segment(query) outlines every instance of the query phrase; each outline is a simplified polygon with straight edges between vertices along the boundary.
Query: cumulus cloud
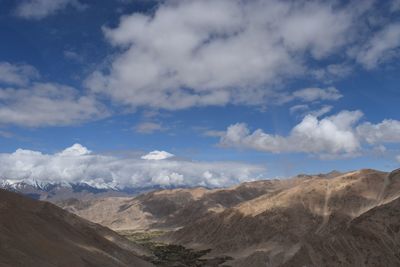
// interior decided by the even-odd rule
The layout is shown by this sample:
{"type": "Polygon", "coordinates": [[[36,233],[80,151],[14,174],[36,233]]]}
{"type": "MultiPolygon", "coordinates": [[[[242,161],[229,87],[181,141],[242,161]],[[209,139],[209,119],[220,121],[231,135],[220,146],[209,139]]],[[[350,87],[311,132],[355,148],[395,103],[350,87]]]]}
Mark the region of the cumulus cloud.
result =
{"type": "Polygon", "coordinates": [[[142,134],[150,134],[159,131],[163,131],[167,129],[162,125],[162,124],[154,122],[144,122],[137,124],[134,128],[135,131],[142,134]]]}
{"type": "Polygon", "coordinates": [[[142,156],[141,159],[150,160],[162,160],[167,159],[173,157],[174,157],[174,155],[170,153],[165,151],[160,151],[156,150],[142,156]]]}
{"type": "Polygon", "coordinates": [[[87,6],[76,0],[24,0],[16,7],[15,14],[20,17],[27,19],[42,19],[46,17],[54,14],[64,9],[69,6],[73,7],[79,10],[83,9],[87,6]]]}
{"type": "Polygon", "coordinates": [[[308,114],[300,123],[293,128],[288,136],[283,136],[266,133],[263,130],[259,129],[251,133],[247,126],[242,123],[229,126],[225,134],[220,141],[220,145],[228,147],[248,148],[263,151],[276,153],[289,152],[301,152],[322,155],[327,155],[350,154],[357,152],[360,146],[359,142],[352,129],[353,125],[362,117],[361,111],[343,111],[336,115],[324,118],[320,120],[316,117],[308,114]]]}
{"type": "Polygon", "coordinates": [[[369,122],[359,122],[363,115],[362,111],[342,111],[337,114],[320,119],[315,115],[310,114],[304,117],[302,121],[293,128],[287,136],[276,135],[264,132],[263,130],[259,129],[251,133],[246,124],[239,123],[229,126],[220,140],[220,145],[226,147],[243,148],[275,153],[295,152],[310,153],[321,157],[342,156],[353,156],[358,154],[363,148],[364,144],[375,145],[374,149],[379,148],[382,152],[383,144],[388,143],[400,143],[400,121],[392,120],[384,120],[376,125],[369,122]]]}
{"type": "Polygon", "coordinates": [[[317,1],[256,1],[205,0],[182,1],[167,1],[159,5],[154,14],[135,13],[121,18],[120,24],[115,28],[104,27],[104,33],[111,44],[123,50],[106,70],[97,70],[86,81],[86,86],[95,92],[108,95],[120,103],[136,107],[141,106],[174,110],[198,106],[234,104],[256,105],[265,104],[283,79],[304,75],[308,68],[306,59],[310,56],[317,61],[331,55],[348,42],[351,37],[351,26],[359,14],[352,10],[351,6],[337,6],[317,1]]]}
{"type": "Polygon", "coordinates": [[[65,149],[56,155],[63,156],[72,156],[70,157],[79,156],[88,155],[92,152],[85,147],[80,144],[77,143],[73,145],[72,146],[65,149]]]}
{"type": "Polygon", "coordinates": [[[15,65],[8,63],[4,63],[0,65],[0,124],[8,124],[32,127],[69,125],[76,124],[90,120],[101,118],[108,114],[107,109],[92,96],[88,95],[84,95],[78,90],[72,87],[56,83],[52,83],[39,80],[40,74],[34,67],[27,65],[15,65]]]}
{"type": "Polygon", "coordinates": [[[79,144],[75,145],[56,154],[46,154],[36,151],[19,149],[13,153],[0,153],[0,180],[6,180],[10,183],[20,181],[44,183],[86,183],[100,187],[143,187],[159,185],[164,186],[205,186],[214,187],[230,185],[259,178],[265,173],[265,168],[257,165],[234,162],[206,162],[186,161],[170,159],[164,160],[149,160],[132,157],[120,158],[120,157],[95,154],[79,144]]]}
{"type": "Polygon", "coordinates": [[[387,119],[380,122],[382,123],[374,124],[367,122],[362,124],[357,127],[357,133],[361,138],[365,139],[368,143],[372,144],[381,143],[400,143],[400,121],[387,119]]]}
{"type": "Polygon", "coordinates": [[[400,36],[400,23],[393,23],[385,26],[382,30],[378,32],[362,47],[358,53],[356,58],[362,65],[368,69],[374,68],[381,63],[392,60],[399,56],[400,36]]]}

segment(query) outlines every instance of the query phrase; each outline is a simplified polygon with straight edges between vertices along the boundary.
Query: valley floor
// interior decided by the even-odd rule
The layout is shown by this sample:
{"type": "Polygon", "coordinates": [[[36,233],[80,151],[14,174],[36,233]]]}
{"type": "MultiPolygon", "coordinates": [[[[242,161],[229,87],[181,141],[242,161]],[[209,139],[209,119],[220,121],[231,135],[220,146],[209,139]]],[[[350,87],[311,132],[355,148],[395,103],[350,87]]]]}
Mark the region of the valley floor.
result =
{"type": "Polygon", "coordinates": [[[229,267],[228,261],[232,259],[231,257],[224,257],[208,258],[207,255],[212,249],[202,250],[193,250],[180,245],[162,243],[156,240],[159,237],[167,233],[163,231],[133,231],[125,230],[117,232],[136,244],[146,247],[151,251],[152,255],[146,259],[157,266],[170,267],[201,267],[205,266],[210,267],[229,267]]]}

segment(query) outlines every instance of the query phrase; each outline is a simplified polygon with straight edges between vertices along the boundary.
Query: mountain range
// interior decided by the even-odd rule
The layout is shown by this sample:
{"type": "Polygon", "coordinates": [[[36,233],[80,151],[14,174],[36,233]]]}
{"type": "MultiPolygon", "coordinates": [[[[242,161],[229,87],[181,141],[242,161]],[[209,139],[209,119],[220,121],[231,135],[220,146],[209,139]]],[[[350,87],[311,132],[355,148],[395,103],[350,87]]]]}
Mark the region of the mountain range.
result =
{"type": "Polygon", "coordinates": [[[301,175],[288,179],[250,182],[226,189],[208,189],[202,188],[163,190],[143,194],[133,198],[125,197],[113,197],[83,201],[77,199],[59,202],[58,205],[89,220],[105,225],[115,230],[160,230],[168,232],[164,236],[158,237],[158,241],[182,245],[195,249],[211,249],[209,256],[229,256],[234,259],[228,262],[228,266],[400,266],[400,198],[400,170],[389,173],[365,169],[346,173],[333,172],[319,175],[301,175]]]}
{"type": "Polygon", "coordinates": [[[0,188],[24,194],[34,199],[40,200],[44,200],[52,202],[73,198],[85,200],[96,198],[124,196],[133,196],[150,191],[164,189],[160,186],[144,187],[115,187],[92,185],[86,183],[52,182],[42,182],[34,180],[25,180],[17,181],[4,179],[0,181],[0,188]]]}
{"type": "MultiPolygon", "coordinates": [[[[162,266],[328,266],[400,266],[400,169],[389,173],[368,169],[342,173],[337,171],[326,174],[310,175],[300,175],[286,179],[263,180],[243,183],[233,187],[213,189],[199,187],[190,188],[161,189],[133,196],[110,196],[108,192],[96,193],[86,189],[77,194],[56,195],[47,199],[64,209],[58,208],[52,204],[24,198],[12,193],[1,192],[5,197],[0,202],[8,208],[8,202],[18,203],[7,209],[7,218],[22,218],[22,228],[30,232],[41,232],[38,236],[3,229],[10,241],[27,237],[27,244],[38,244],[43,239],[40,235],[53,227],[46,224],[59,223],[63,225],[51,239],[76,238],[68,232],[84,230],[85,235],[90,234],[90,240],[103,240],[89,245],[87,240],[76,240],[58,245],[69,249],[70,243],[81,244],[86,248],[94,247],[83,252],[101,252],[108,246],[120,251],[123,265],[125,258],[149,256],[148,247],[133,242],[131,249],[125,239],[113,231],[139,233],[163,233],[151,236],[150,248],[157,244],[169,244],[174,248],[186,248],[190,251],[207,251],[202,259],[230,259],[225,262],[212,265],[192,265],[157,265],[162,266]],[[101,248],[95,247],[102,242],[108,243],[101,248]],[[29,216],[39,217],[39,223],[29,216]],[[72,225],[80,230],[71,230],[72,225]]],[[[16,242],[13,249],[17,250],[25,245],[16,242]]],[[[91,259],[91,255],[84,254],[80,259],[91,259]]],[[[14,187],[13,191],[18,191],[20,187],[14,187]]],[[[105,254],[111,253],[107,247],[105,254]]]]}

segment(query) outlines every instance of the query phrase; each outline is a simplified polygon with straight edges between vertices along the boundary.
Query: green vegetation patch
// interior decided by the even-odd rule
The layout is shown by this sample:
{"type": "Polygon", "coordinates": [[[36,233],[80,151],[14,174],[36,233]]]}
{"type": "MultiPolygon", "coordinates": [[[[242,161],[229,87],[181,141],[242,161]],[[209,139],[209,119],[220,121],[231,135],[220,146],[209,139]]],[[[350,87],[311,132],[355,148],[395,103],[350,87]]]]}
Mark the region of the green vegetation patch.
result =
{"type": "Polygon", "coordinates": [[[147,248],[152,252],[153,256],[148,259],[157,266],[174,267],[204,267],[202,266],[216,267],[229,266],[227,265],[221,265],[233,258],[227,256],[208,259],[201,258],[211,251],[211,249],[203,250],[195,250],[186,248],[180,245],[161,243],[153,239],[161,236],[167,232],[160,231],[148,231],[144,232],[126,231],[120,231],[119,233],[128,239],[147,248]]]}

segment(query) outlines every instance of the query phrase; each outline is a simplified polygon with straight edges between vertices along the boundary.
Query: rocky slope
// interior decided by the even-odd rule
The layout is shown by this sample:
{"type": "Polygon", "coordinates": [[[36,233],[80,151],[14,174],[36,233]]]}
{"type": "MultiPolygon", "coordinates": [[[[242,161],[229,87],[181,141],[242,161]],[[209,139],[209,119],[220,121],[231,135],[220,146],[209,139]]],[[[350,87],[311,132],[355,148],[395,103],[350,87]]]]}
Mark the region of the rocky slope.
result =
{"type": "Polygon", "coordinates": [[[33,200],[12,192],[0,190],[0,266],[41,266],[46,267],[77,266],[153,266],[142,259],[137,255],[148,253],[141,247],[133,244],[107,228],[87,221],[75,215],[69,213],[50,203],[33,200]]]}
{"type": "Polygon", "coordinates": [[[56,204],[67,210],[85,218],[91,221],[105,225],[115,230],[128,230],[171,229],[178,228],[194,222],[200,218],[207,214],[212,214],[221,212],[242,202],[250,200],[265,194],[270,194],[284,189],[290,187],[299,182],[302,178],[286,180],[259,181],[246,183],[227,189],[207,189],[203,188],[183,189],[177,189],[156,191],[134,197],[114,197],[100,198],[88,200],[76,199],[72,199],[56,202],[56,204]]]}
{"type": "Polygon", "coordinates": [[[70,201],[59,204],[83,217],[116,229],[132,229],[136,230],[165,229],[173,231],[158,240],[197,249],[213,249],[207,256],[213,257],[226,255],[235,259],[226,263],[231,266],[400,266],[399,256],[400,202],[400,170],[389,173],[366,169],[347,173],[334,172],[323,175],[301,175],[285,180],[270,180],[245,183],[232,188],[211,190],[202,188],[165,190],[144,194],[134,198],[109,198],[86,201],[70,201]]]}
{"type": "Polygon", "coordinates": [[[399,238],[392,235],[391,231],[398,231],[400,224],[399,204],[400,186],[400,175],[399,171],[388,174],[371,170],[362,170],[332,177],[308,177],[296,185],[275,194],[266,194],[254,199],[242,203],[217,214],[211,214],[169,235],[166,239],[172,242],[198,248],[206,247],[212,248],[214,254],[226,254],[235,258],[229,265],[237,266],[399,266],[400,260],[398,252],[400,248],[399,238]],[[380,265],[379,261],[386,264],[380,265]]]}

